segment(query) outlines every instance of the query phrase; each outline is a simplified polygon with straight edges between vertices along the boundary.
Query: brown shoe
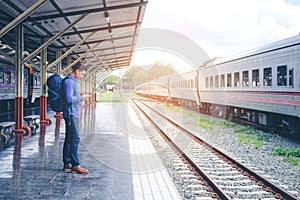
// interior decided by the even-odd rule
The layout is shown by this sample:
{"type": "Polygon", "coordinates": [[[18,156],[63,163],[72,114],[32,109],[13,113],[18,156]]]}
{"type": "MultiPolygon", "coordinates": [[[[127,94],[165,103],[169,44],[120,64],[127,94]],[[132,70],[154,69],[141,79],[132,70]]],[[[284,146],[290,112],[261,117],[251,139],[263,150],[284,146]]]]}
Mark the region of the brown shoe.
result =
{"type": "Polygon", "coordinates": [[[85,169],[79,166],[75,168],[72,168],[72,173],[84,174],[88,174],[88,170],[85,169]]]}
{"type": "Polygon", "coordinates": [[[67,173],[71,173],[72,167],[72,165],[70,164],[66,165],[68,166],[64,166],[63,171],[67,173]]]}

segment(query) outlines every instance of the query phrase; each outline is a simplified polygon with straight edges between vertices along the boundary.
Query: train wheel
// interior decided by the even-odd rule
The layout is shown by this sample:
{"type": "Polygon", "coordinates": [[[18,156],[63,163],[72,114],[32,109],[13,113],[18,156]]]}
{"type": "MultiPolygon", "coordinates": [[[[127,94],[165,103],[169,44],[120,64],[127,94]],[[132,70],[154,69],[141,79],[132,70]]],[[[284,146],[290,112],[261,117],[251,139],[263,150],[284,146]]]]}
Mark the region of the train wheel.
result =
{"type": "Polygon", "coordinates": [[[216,105],[212,107],[212,116],[221,117],[219,118],[224,118],[226,115],[226,108],[223,106],[216,105]]]}

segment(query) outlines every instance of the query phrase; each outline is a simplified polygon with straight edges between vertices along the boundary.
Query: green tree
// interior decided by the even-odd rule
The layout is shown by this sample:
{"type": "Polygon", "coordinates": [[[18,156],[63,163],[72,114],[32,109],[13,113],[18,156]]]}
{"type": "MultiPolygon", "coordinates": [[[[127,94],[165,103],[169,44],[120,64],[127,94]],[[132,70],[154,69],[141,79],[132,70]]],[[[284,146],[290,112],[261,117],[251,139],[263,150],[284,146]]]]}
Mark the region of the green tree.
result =
{"type": "Polygon", "coordinates": [[[163,62],[157,61],[153,63],[153,64],[149,70],[143,68],[139,66],[135,66],[131,67],[128,71],[126,71],[123,77],[123,88],[126,89],[130,90],[134,89],[137,86],[141,84],[158,78],[162,76],[170,75],[176,73],[175,69],[174,71],[174,66],[170,63],[166,65],[163,64],[163,62]]]}
{"type": "Polygon", "coordinates": [[[174,66],[170,63],[165,66],[163,63],[164,62],[156,61],[152,66],[149,71],[149,74],[151,78],[151,80],[156,79],[162,76],[170,75],[176,73],[175,69],[174,71],[174,66]]]}
{"type": "Polygon", "coordinates": [[[105,77],[104,84],[107,85],[115,85],[120,82],[120,77],[113,75],[108,76],[106,79],[105,77]]]}
{"type": "Polygon", "coordinates": [[[139,66],[133,66],[127,71],[125,73],[123,77],[123,85],[124,89],[133,89],[138,85],[142,83],[146,82],[149,80],[149,76],[148,71],[139,66]]]}

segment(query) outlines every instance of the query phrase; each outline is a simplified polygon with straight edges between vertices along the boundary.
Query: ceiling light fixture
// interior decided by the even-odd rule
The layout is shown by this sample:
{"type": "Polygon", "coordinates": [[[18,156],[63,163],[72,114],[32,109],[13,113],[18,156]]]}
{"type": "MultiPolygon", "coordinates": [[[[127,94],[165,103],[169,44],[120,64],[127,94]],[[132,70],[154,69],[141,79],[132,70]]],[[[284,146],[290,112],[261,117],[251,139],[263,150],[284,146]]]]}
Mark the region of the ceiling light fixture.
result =
{"type": "Polygon", "coordinates": [[[105,18],[108,24],[109,23],[110,23],[109,13],[106,11],[104,13],[105,18]]]}

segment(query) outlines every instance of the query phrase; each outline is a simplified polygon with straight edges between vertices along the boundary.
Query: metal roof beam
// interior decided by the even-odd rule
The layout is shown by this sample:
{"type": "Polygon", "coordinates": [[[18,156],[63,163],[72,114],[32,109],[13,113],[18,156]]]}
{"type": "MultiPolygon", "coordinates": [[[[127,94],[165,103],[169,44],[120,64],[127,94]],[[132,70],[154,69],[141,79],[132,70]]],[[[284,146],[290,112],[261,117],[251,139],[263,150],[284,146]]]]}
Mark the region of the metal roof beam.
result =
{"type": "Polygon", "coordinates": [[[99,42],[83,54],[73,62],[61,72],[64,73],[73,66],[77,63],[82,59],[90,52],[100,44],[103,42],[101,41],[99,41],[99,42]]]}
{"type": "Polygon", "coordinates": [[[112,6],[104,8],[97,8],[93,9],[83,10],[76,11],[66,12],[62,14],[45,15],[45,16],[34,17],[33,16],[32,21],[38,21],[42,20],[59,18],[63,17],[67,17],[84,14],[85,13],[96,13],[113,10],[129,8],[144,6],[147,6],[145,5],[149,2],[146,1],[146,2],[135,3],[122,5],[112,6]]]}
{"type": "MultiPolygon", "coordinates": [[[[120,48],[131,47],[131,45],[123,45],[121,46],[111,47],[102,49],[98,49],[91,51],[93,52],[104,51],[114,49],[120,48]]],[[[81,54],[86,52],[84,51],[80,51],[82,52],[76,52],[71,55],[76,55],[81,54]]],[[[114,53],[111,54],[114,55],[114,53]]]]}
{"type": "MultiPolygon", "coordinates": [[[[121,52],[111,53],[106,54],[102,54],[101,57],[104,57],[112,55],[121,54],[130,53],[130,51],[125,51],[121,52]]],[[[90,59],[96,57],[94,56],[89,56],[91,57],[87,57],[84,59],[90,59]]]]}
{"type": "Polygon", "coordinates": [[[5,34],[12,29],[17,25],[20,23],[27,17],[36,9],[48,0],[40,0],[37,2],[25,11],[20,15],[17,17],[7,25],[3,28],[1,29],[0,34],[0,38],[5,34]]]}
{"type": "MultiPolygon", "coordinates": [[[[130,56],[122,56],[118,57],[116,59],[116,57],[103,59],[101,60],[105,61],[110,61],[118,59],[118,60],[122,59],[123,60],[127,59],[128,61],[129,57],[130,56]]],[[[88,62],[92,64],[93,63],[100,62],[98,61],[92,61],[88,62]]],[[[112,55],[114,55],[113,53],[112,55]]]]}
{"type": "Polygon", "coordinates": [[[127,59],[127,61],[129,57],[130,58],[129,56],[122,56],[115,58],[116,57],[112,58],[103,59],[103,61],[116,60],[116,59],[121,60],[122,59],[123,60],[127,59]]]}
{"type": "MultiPolygon", "coordinates": [[[[69,32],[64,34],[64,36],[77,35],[79,32],[79,34],[88,33],[94,31],[101,31],[108,30],[109,28],[110,27],[102,27],[100,28],[88,29],[79,31],[77,32],[69,32]]],[[[123,24],[112,26],[110,28],[113,29],[123,28],[131,26],[135,26],[141,24],[141,22],[136,22],[138,23],[134,22],[136,23],[131,23],[123,24]]]]}
{"type": "Polygon", "coordinates": [[[117,57],[118,58],[114,58],[110,59],[112,61],[108,63],[111,63],[109,64],[120,63],[126,61],[128,62],[128,58],[125,58],[121,59],[117,57]]]}
{"type": "Polygon", "coordinates": [[[127,65],[128,67],[128,61],[124,62],[122,62],[114,64],[113,63],[109,65],[110,68],[114,68],[118,66],[122,66],[127,65]]]}
{"type": "Polygon", "coordinates": [[[44,49],[48,46],[59,37],[68,30],[81,20],[86,16],[88,15],[86,14],[84,14],[80,16],[76,19],[70,24],[62,30],[56,34],[44,43],[38,48],[24,59],[23,63],[25,63],[32,58],[37,55],[40,51],[44,49]]]}
{"type": "Polygon", "coordinates": [[[51,69],[53,67],[60,61],[67,56],[75,49],[82,44],[89,38],[97,32],[95,31],[89,34],[79,42],[70,49],[67,51],[60,57],[54,61],[54,62],[47,66],[47,70],[51,69]]]}
{"type": "MultiPolygon", "coordinates": [[[[111,38],[110,36],[110,38],[98,40],[90,41],[83,43],[83,45],[86,45],[100,42],[101,41],[112,41],[124,39],[135,37],[139,36],[137,35],[127,35],[129,36],[124,36],[111,38]]],[[[75,44],[70,44],[72,45],[66,45],[67,47],[71,47],[75,44]]]]}
{"type": "Polygon", "coordinates": [[[109,74],[114,70],[109,69],[107,70],[103,73],[99,75],[101,76],[96,77],[98,83],[99,82],[100,82],[105,79],[108,75],[109,74]]]}

